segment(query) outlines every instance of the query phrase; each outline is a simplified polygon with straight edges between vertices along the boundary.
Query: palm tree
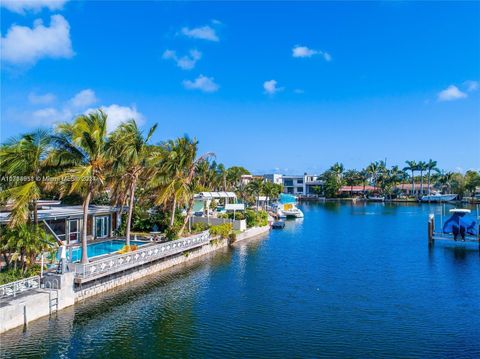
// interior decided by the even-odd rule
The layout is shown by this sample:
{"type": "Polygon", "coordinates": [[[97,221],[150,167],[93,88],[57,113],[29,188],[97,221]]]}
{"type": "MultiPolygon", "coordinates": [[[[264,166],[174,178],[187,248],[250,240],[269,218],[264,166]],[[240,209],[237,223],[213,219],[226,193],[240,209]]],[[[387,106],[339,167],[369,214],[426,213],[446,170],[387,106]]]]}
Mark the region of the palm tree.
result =
{"type": "Polygon", "coordinates": [[[263,185],[263,192],[266,197],[265,206],[266,208],[268,204],[270,199],[278,197],[280,193],[281,187],[277,184],[270,182],[265,182],[263,185]]]}
{"type": "Polygon", "coordinates": [[[38,225],[37,201],[40,199],[41,191],[45,183],[43,178],[47,173],[49,168],[45,160],[47,154],[51,147],[51,138],[49,133],[44,130],[39,130],[24,135],[19,138],[14,138],[1,147],[0,152],[0,167],[6,176],[10,176],[14,179],[10,187],[5,189],[1,193],[1,201],[7,202],[11,201],[13,205],[11,216],[10,226],[13,227],[17,225],[27,223],[30,219],[30,213],[33,212],[33,224],[38,225]]]}
{"type": "Polygon", "coordinates": [[[109,161],[107,150],[107,115],[101,110],[85,115],[78,116],[72,123],[63,123],[56,128],[57,134],[52,137],[56,148],[50,155],[49,162],[57,165],[64,170],[59,178],[67,177],[71,180],[59,183],[61,196],[73,193],[79,193],[83,199],[83,224],[81,233],[82,241],[82,254],[81,263],[88,263],[87,240],[88,210],[92,196],[104,188],[105,174],[109,161]]]}
{"type": "Polygon", "coordinates": [[[402,170],[407,171],[411,171],[412,185],[411,194],[413,195],[415,191],[415,184],[414,173],[418,168],[416,161],[406,161],[407,166],[402,170]]]}
{"type": "Polygon", "coordinates": [[[376,161],[371,163],[367,166],[365,170],[369,175],[372,183],[374,187],[377,187],[377,181],[379,176],[385,169],[385,163],[382,161],[376,161]]]}
{"type": "Polygon", "coordinates": [[[106,147],[106,151],[109,157],[119,159],[113,163],[113,174],[123,174],[118,179],[122,182],[126,183],[128,187],[129,201],[126,229],[126,245],[130,245],[130,237],[133,209],[135,202],[135,192],[139,178],[147,169],[147,159],[149,155],[149,148],[148,143],[156,129],[158,124],[153,125],[148,132],[146,137],[144,137],[135,120],[133,119],[120,125],[115,131],[110,134],[106,147]]]}
{"type": "Polygon", "coordinates": [[[254,180],[247,184],[247,191],[256,197],[256,209],[258,212],[259,199],[261,192],[262,194],[263,188],[263,180],[261,179],[254,179],[254,180]]]}
{"type": "Polygon", "coordinates": [[[428,194],[430,194],[431,190],[430,191],[431,181],[431,172],[433,171],[439,173],[439,169],[437,167],[437,161],[433,161],[432,159],[428,159],[430,160],[426,163],[427,171],[428,190],[428,194]]]}
{"type": "Polygon", "coordinates": [[[417,170],[420,171],[420,195],[423,195],[423,172],[427,170],[428,168],[427,163],[423,161],[419,161],[417,165],[417,170]]]}
{"type": "Polygon", "coordinates": [[[196,183],[194,183],[194,177],[196,173],[197,165],[209,157],[213,156],[213,153],[207,153],[197,158],[198,144],[197,140],[184,136],[175,140],[171,140],[163,144],[163,153],[161,158],[157,165],[157,170],[150,182],[150,186],[157,195],[155,203],[164,205],[171,204],[171,210],[169,226],[173,230],[176,211],[178,207],[188,203],[187,217],[186,215],[183,225],[179,232],[180,236],[188,222],[195,192],[196,183]]]}
{"type": "Polygon", "coordinates": [[[344,179],[345,179],[347,185],[350,186],[350,195],[353,196],[353,186],[358,183],[359,179],[359,173],[357,170],[353,169],[349,170],[347,170],[344,175],[344,179]]]}
{"type": "Polygon", "coordinates": [[[454,179],[455,174],[452,172],[449,172],[442,174],[439,179],[439,182],[442,186],[442,191],[447,190],[447,192],[450,192],[451,191],[452,183],[454,179]]]}

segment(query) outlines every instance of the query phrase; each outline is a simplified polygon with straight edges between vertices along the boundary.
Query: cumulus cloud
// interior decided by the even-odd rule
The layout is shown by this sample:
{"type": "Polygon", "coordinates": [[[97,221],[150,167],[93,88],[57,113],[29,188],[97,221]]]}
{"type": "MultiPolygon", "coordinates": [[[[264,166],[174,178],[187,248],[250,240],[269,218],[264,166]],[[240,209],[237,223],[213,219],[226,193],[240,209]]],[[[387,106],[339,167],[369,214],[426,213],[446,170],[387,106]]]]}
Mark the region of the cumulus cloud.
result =
{"type": "Polygon", "coordinates": [[[268,80],[263,83],[263,87],[266,94],[273,95],[278,92],[283,90],[284,89],[283,87],[279,87],[277,86],[278,84],[276,80],[268,80]]]}
{"type": "Polygon", "coordinates": [[[51,93],[40,94],[36,94],[32,92],[28,95],[28,99],[30,103],[35,105],[40,104],[44,105],[53,103],[56,99],[55,95],[51,93]]]}
{"type": "Polygon", "coordinates": [[[210,93],[215,92],[219,89],[219,85],[215,83],[214,78],[212,77],[207,77],[203,75],[199,75],[194,81],[186,80],[183,81],[183,85],[186,89],[193,90],[199,90],[201,91],[210,93]]]}
{"type": "Polygon", "coordinates": [[[202,56],[201,52],[194,49],[189,51],[189,54],[181,57],[177,57],[176,51],[172,50],[166,50],[163,54],[163,58],[169,60],[173,60],[179,68],[186,70],[190,70],[194,68],[198,60],[200,60],[202,56]]]}
{"type": "Polygon", "coordinates": [[[309,58],[315,55],[320,55],[327,61],[331,61],[332,59],[331,55],[328,53],[320,50],[312,49],[306,46],[303,46],[297,45],[292,48],[292,56],[295,58],[309,58]]]}
{"type": "Polygon", "coordinates": [[[181,29],[181,33],[186,36],[192,38],[200,39],[205,40],[217,42],[219,41],[219,38],[216,33],[215,29],[207,25],[195,28],[184,27],[181,29]]]}
{"type": "Polygon", "coordinates": [[[46,8],[52,11],[57,10],[61,10],[65,3],[69,0],[2,0],[0,3],[2,7],[3,7],[11,11],[22,15],[29,11],[35,12],[39,12],[42,8],[46,8]]]}
{"type": "Polygon", "coordinates": [[[33,111],[31,116],[29,119],[29,125],[33,126],[45,126],[67,121],[71,120],[72,116],[72,111],[68,108],[59,109],[51,107],[47,107],[49,108],[45,108],[33,111]]]}
{"type": "Polygon", "coordinates": [[[69,100],[69,106],[74,109],[81,109],[90,106],[96,102],[97,102],[97,99],[94,91],[90,89],[85,89],[76,94],[76,95],[69,100]]]}
{"type": "Polygon", "coordinates": [[[71,58],[74,54],[71,43],[70,34],[70,25],[62,15],[53,15],[50,19],[50,26],[45,26],[40,18],[35,20],[32,29],[26,26],[12,25],[4,38],[2,35],[0,44],[2,60],[8,63],[16,65],[33,65],[42,58],[71,58]]]}
{"type": "MultiPolygon", "coordinates": [[[[122,123],[132,119],[136,121],[138,125],[142,125],[145,121],[144,115],[137,111],[135,106],[130,107],[126,106],[121,106],[117,104],[113,104],[109,106],[101,106],[100,108],[106,113],[107,117],[107,131],[110,132],[114,130],[122,123]]],[[[84,112],[87,114],[97,110],[98,109],[89,109],[84,112]]]]}
{"type": "Polygon", "coordinates": [[[454,85],[450,85],[445,89],[441,91],[437,94],[437,97],[438,101],[451,101],[460,99],[468,97],[467,96],[467,94],[461,91],[458,87],[454,85]]]}

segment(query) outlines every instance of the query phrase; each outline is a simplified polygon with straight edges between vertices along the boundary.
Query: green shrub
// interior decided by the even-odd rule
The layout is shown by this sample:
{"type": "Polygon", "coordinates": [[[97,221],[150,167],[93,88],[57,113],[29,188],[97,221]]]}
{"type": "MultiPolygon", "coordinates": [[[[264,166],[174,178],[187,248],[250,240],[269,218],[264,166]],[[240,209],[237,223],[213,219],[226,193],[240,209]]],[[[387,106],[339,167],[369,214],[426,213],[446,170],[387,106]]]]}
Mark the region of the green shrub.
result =
{"type": "Polygon", "coordinates": [[[41,271],[40,265],[35,264],[30,268],[24,271],[23,270],[18,268],[16,269],[12,268],[7,270],[2,270],[0,273],[0,285],[20,280],[21,279],[30,277],[35,275],[39,275],[41,271]]]}
{"type": "Polygon", "coordinates": [[[265,211],[259,211],[257,212],[253,210],[249,209],[245,210],[245,214],[247,225],[248,228],[255,227],[266,226],[268,223],[268,213],[265,211]]]}
{"type": "Polygon", "coordinates": [[[222,238],[227,238],[232,231],[232,224],[228,223],[224,223],[219,225],[211,226],[209,230],[211,236],[219,236],[222,238]]]}
{"type": "Polygon", "coordinates": [[[204,231],[208,229],[209,229],[210,226],[206,223],[193,223],[191,227],[191,232],[194,233],[199,233],[204,231]]]}

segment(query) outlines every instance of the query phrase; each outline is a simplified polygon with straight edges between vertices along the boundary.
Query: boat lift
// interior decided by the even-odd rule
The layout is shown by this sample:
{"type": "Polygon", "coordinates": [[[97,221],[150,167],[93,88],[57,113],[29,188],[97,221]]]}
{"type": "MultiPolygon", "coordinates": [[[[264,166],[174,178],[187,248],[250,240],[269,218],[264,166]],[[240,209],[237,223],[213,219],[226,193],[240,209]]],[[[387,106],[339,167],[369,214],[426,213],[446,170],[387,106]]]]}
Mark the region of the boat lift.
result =
{"type": "MultiPolygon", "coordinates": [[[[445,205],[443,205],[442,210],[440,216],[440,229],[436,231],[435,222],[435,214],[431,213],[428,219],[428,242],[429,246],[433,246],[436,241],[447,241],[459,243],[478,243],[478,247],[480,251],[480,226],[479,222],[480,216],[480,209],[478,204],[476,207],[476,221],[477,231],[476,235],[472,235],[467,233],[466,232],[464,238],[457,239],[455,240],[452,234],[443,233],[443,229],[445,213],[445,205]]],[[[471,210],[467,209],[453,209],[449,211],[452,213],[471,213],[471,210]]]]}

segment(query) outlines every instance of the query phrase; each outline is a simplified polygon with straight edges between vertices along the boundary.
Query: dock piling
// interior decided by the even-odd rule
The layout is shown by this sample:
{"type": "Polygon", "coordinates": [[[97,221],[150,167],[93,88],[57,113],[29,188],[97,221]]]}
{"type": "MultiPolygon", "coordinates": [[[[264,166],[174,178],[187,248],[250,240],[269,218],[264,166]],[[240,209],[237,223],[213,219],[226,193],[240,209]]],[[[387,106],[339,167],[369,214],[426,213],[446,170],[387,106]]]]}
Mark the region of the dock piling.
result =
{"type": "Polygon", "coordinates": [[[433,245],[434,243],[434,214],[430,214],[429,216],[428,223],[428,241],[429,245],[433,245]]]}

